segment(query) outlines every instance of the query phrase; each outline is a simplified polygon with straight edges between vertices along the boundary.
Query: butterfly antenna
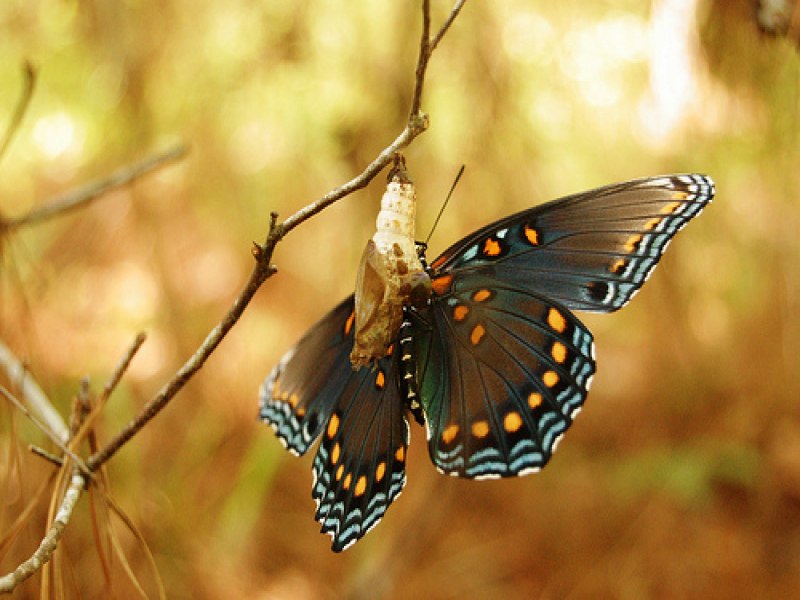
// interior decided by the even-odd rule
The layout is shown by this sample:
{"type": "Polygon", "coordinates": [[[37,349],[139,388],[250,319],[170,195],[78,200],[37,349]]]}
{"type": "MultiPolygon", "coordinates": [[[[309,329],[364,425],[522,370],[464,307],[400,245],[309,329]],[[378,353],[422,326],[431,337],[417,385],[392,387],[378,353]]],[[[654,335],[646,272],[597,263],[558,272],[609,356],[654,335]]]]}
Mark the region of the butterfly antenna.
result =
{"type": "Polygon", "coordinates": [[[465,165],[462,164],[441,207],[439,212],[424,243],[426,247],[434,232],[443,213],[465,169],[465,165]]]}

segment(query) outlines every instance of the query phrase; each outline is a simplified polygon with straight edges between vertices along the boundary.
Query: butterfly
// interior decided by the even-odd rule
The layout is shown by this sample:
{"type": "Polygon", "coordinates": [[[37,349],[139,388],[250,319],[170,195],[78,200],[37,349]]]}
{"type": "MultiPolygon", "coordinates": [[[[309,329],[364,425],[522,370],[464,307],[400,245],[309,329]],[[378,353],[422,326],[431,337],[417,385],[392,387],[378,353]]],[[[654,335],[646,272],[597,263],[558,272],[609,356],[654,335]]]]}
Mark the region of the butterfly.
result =
{"type": "Polygon", "coordinates": [[[592,334],[571,311],[612,312],[624,306],[644,284],[674,236],[714,198],[714,182],[700,174],[680,174],[632,180],[561,198],[500,219],[461,239],[428,265],[421,246],[421,259],[430,281],[430,295],[424,303],[403,304],[399,333],[372,365],[354,369],[349,358],[354,344],[354,299],[352,295],[330,311],[284,356],[263,383],[260,395],[260,418],[271,426],[286,449],[301,456],[320,438],[313,464],[312,494],[321,531],[330,535],[334,552],[350,547],[376,525],[403,489],[409,436],[408,411],[426,427],[430,458],[440,473],[477,479],[525,475],[543,468],[585,401],[596,368],[592,334]]]}

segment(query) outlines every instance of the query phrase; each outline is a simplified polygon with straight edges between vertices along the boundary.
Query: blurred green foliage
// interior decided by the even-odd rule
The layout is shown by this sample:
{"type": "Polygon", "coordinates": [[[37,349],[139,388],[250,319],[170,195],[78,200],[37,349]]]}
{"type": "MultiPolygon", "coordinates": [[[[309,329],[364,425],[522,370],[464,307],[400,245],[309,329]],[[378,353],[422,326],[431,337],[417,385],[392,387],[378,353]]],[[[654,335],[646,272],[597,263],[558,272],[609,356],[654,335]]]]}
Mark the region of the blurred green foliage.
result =
{"type": "MultiPolygon", "coordinates": [[[[467,172],[432,241],[430,255],[492,219],[561,195],[620,180],[666,172],[708,172],[717,182],[717,200],[677,240],[643,292],[618,316],[584,317],[597,336],[599,371],[585,409],[545,472],[515,481],[479,483],[440,477],[427,460],[423,431],[413,426],[408,488],[377,529],[344,555],[331,554],[312,517],[310,458],[288,459],[268,428],[256,422],[257,387],[283,352],[338,299],[351,292],[360,253],[372,232],[383,180],[340,202],[291,234],[273,258],[280,269],[198,376],[108,467],[115,497],[146,535],[171,598],[306,597],[788,597],[800,587],[800,277],[800,127],[800,57],[789,41],[761,36],[747,0],[560,2],[469,2],[432,60],[423,103],[432,125],[405,153],[420,196],[419,230],[426,233],[460,164],[467,172]]],[[[82,210],[3,239],[0,308],[1,333],[65,415],[83,374],[99,389],[138,330],[147,330],[149,339],[105,412],[99,433],[105,440],[138,411],[202,340],[238,292],[251,266],[250,242],[264,238],[273,209],[284,217],[359,173],[402,128],[409,105],[420,23],[417,2],[284,2],[268,1],[70,2],[9,0],[0,4],[0,121],[6,123],[22,87],[22,64],[28,59],[39,73],[36,93],[16,140],[0,163],[0,215],[20,215],[71,188],[181,140],[191,145],[190,157],[82,210]]],[[[0,407],[0,531],[4,531],[51,468],[24,450],[42,437],[7,406],[0,407]]],[[[69,573],[66,597],[105,597],[85,502],[63,543],[69,573]]],[[[36,546],[46,509],[44,499],[26,532],[0,558],[6,573],[36,546]]],[[[150,594],[155,593],[141,548],[122,534],[130,562],[150,594]]],[[[133,592],[117,563],[111,577],[118,598],[133,592]]],[[[38,577],[18,591],[19,598],[37,596],[38,577]]],[[[437,24],[449,7],[434,1],[437,24]]]]}

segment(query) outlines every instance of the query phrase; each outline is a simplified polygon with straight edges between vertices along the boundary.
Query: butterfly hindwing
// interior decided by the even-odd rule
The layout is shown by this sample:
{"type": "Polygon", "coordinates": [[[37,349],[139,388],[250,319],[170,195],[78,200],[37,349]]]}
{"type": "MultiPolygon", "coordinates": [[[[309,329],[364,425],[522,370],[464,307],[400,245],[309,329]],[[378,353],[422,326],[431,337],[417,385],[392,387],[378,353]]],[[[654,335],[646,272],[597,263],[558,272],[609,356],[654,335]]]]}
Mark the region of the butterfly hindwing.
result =
{"type": "Polygon", "coordinates": [[[399,362],[395,355],[384,357],[372,368],[353,369],[349,357],[353,344],[353,300],[352,295],[318,322],[280,362],[262,386],[260,417],[272,427],[283,444],[295,454],[304,454],[317,438],[322,438],[313,463],[314,481],[312,495],[317,504],[316,518],[322,524],[322,531],[331,535],[333,549],[338,552],[355,542],[380,520],[390,504],[400,493],[405,483],[405,455],[408,442],[408,429],[396,374],[399,362]]]}
{"type": "Polygon", "coordinates": [[[506,286],[502,281],[476,274],[461,278],[444,275],[433,281],[435,294],[429,309],[413,318],[418,380],[427,422],[431,459],[440,471],[453,475],[478,478],[520,475],[540,469],[549,459],[559,439],[583,404],[595,369],[592,335],[568,310],[534,293],[506,286]]]}
{"type": "Polygon", "coordinates": [[[451,272],[465,278],[469,270],[488,271],[508,285],[533,291],[562,304],[569,309],[605,312],[616,310],[625,305],[644,283],[662,255],[672,237],[712,199],[715,187],[710,178],[700,175],[673,175],[629,181],[562,198],[513,215],[489,225],[462,240],[443,253],[432,265],[437,272],[451,272]]]}
{"type": "Polygon", "coordinates": [[[343,550],[366,534],[380,520],[390,504],[401,492],[405,484],[405,459],[409,434],[396,373],[399,361],[392,355],[378,361],[373,368],[362,367],[354,373],[343,392],[323,434],[319,449],[313,463],[314,479],[312,495],[317,504],[316,518],[322,525],[322,532],[332,535],[334,551],[343,550]]]}

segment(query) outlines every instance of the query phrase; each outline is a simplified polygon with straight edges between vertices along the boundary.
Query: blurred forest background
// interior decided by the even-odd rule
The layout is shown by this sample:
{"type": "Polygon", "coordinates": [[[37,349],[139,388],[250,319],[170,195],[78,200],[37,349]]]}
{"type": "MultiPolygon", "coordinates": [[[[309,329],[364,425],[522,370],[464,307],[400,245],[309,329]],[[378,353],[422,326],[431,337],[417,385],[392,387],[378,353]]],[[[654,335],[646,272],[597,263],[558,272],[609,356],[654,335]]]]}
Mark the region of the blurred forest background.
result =
{"type": "MultiPolygon", "coordinates": [[[[256,420],[259,385],[281,355],[334,303],[352,291],[359,258],[374,221],[385,178],[327,210],[291,234],[275,251],[279,274],[266,283],[239,323],[184,391],[108,464],[112,495],[143,533],[170,598],[683,598],[790,597],[800,586],[800,58],[794,40],[762,34],[751,0],[493,1],[468,3],[433,58],[422,103],[432,125],[405,153],[419,192],[418,235],[426,235],[460,164],[467,171],[431,242],[430,256],[489,221],[561,195],[635,177],[685,171],[708,173],[717,183],[717,199],[674,243],[649,283],[625,311],[609,316],[580,315],[597,337],[598,372],[584,410],[543,473],[515,480],[472,482],[440,476],[428,460],[424,432],[413,424],[407,488],[379,526],[352,549],[335,556],[312,518],[310,455],[298,460],[284,451],[269,428],[256,420]]],[[[287,2],[268,0],[129,2],[3,1],[0,7],[0,129],[5,128],[24,85],[23,61],[34,64],[39,82],[20,130],[0,163],[0,214],[20,216],[65,192],[182,141],[191,147],[189,156],[72,214],[2,236],[0,337],[23,360],[65,417],[84,375],[98,391],[138,331],[149,337],[103,414],[98,436],[105,441],[125,424],[197,347],[237,295],[252,265],[251,240],[264,240],[273,209],[285,217],[360,172],[401,131],[408,111],[420,28],[419,3],[366,0],[287,2]]],[[[34,550],[43,533],[53,467],[27,451],[30,442],[50,448],[46,438],[5,401],[0,406],[0,572],[10,571],[34,550]],[[20,535],[9,539],[10,524],[40,494],[20,535]]],[[[136,597],[120,559],[110,561],[110,589],[104,579],[92,525],[94,509],[85,495],[62,541],[60,574],[65,598],[136,597]]],[[[144,549],[116,518],[109,518],[133,570],[150,598],[158,592],[144,549]]],[[[14,592],[17,598],[39,598],[40,574],[14,592]]],[[[434,1],[437,25],[451,5],[434,1]]]]}

